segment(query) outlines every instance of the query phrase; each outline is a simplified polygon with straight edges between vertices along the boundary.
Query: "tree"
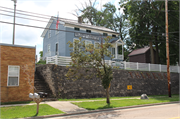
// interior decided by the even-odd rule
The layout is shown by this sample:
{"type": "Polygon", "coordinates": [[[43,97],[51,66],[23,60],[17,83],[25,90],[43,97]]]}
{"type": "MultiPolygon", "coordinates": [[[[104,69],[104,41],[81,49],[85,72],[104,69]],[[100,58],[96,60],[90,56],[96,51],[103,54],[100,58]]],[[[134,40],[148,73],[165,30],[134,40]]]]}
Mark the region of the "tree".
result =
{"type": "Polygon", "coordinates": [[[43,51],[41,51],[39,52],[41,59],[43,56],[43,51]]]}
{"type": "Polygon", "coordinates": [[[117,11],[122,9],[124,8],[116,9],[115,5],[111,3],[107,3],[102,6],[100,10],[97,9],[97,6],[98,4],[96,0],[93,3],[92,0],[89,0],[89,2],[81,3],[81,7],[76,5],[77,9],[76,11],[72,14],[78,17],[81,13],[82,18],[84,23],[86,23],[97,26],[102,26],[111,29],[120,33],[120,36],[121,40],[125,41],[125,37],[127,37],[128,27],[129,27],[125,18],[124,18],[123,12],[117,11]]]}
{"type": "Polygon", "coordinates": [[[81,38],[78,39],[80,40],[75,40],[73,43],[69,41],[68,43],[70,48],[71,48],[71,53],[70,53],[72,61],[71,66],[66,75],[68,78],[69,79],[78,80],[78,79],[83,77],[87,78],[89,77],[85,74],[82,74],[78,71],[83,68],[87,70],[85,71],[88,72],[92,74],[91,76],[95,75],[97,77],[102,80],[102,85],[106,91],[106,101],[109,105],[110,104],[109,93],[110,83],[113,78],[112,75],[112,69],[110,65],[105,64],[105,56],[112,58],[111,52],[108,50],[111,46],[111,42],[110,44],[109,42],[112,37],[109,36],[105,38],[103,39],[105,40],[101,39],[101,44],[97,44],[94,48],[94,45],[93,44],[85,45],[85,42],[81,40],[81,38]],[[90,70],[93,68],[95,70],[90,70]],[[104,40],[104,44],[103,42],[104,40]]]}
{"type": "MultiPolygon", "coordinates": [[[[130,41],[129,44],[134,43],[136,44],[136,48],[141,48],[145,46],[149,45],[151,50],[151,58],[152,63],[159,63],[166,64],[166,59],[164,63],[164,56],[166,56],[165,52],[163,51],[166,49],[165,40],[165,35],[163,36],[161,35],[165,34],[165,2],[163,1],[129,1],[126,3],[121,5],[125,8],[124,11],[126,18],[126,19],[130,21],[131,28],[129,30],[130,41]],[[152,53],[153,49],[156,49],[156,54],[152,53]],[[156,55],[156,61],[154,61],[154,59],[155,55],[156,55]]],[[[168,2],[169,10],[174,10],[172,11],[177,10],[176,12],[169,12],[169,32],[179,31],[178,30],[178,20],[175,20],[178,18],[178,1],[170,1],[168,2]]],[[[174,34],[169,34],[170,42],[170,53],[176,52],[176,54],[179,54],[178,50],[174,49],[179,47],[173,42],[179,42],[174,40],[178,37],[178,33],[174,34]]],[[[171,64],[175,64],[178,58],[176,55],[176,59],[172,57],[170,60],[171,64]]]]}
{"type": "MultiPolygon", "coordinates": [[[[91,0],[87,1],[89,2],[81,3],[81,6],[77,6],[76,4],[77,10],[72,14],[78,17],[81,13],[82,18],[84,23],[86,23],[97,26],[102,26],[113,30],[117,32],[119,32],[120,39],[123,40],[124,43],[126,43],[128,32],[128,28],[130,27],[127,20],[126,21],[125,16],[123,12],[121,12],[123,9],[123,7],[117,9],[114,4],[110,3],[107,3],[101,6],[100,5],[101,9],[98,9],[97,6],[98,4],[96,0],[94,0],[94,2],[91,0]]],[[[124,54],[130,53],[129,52],[125,47],[124,54]]],[[[126,1],[122,1],[122,3],[124,2],[126,1]]]]}

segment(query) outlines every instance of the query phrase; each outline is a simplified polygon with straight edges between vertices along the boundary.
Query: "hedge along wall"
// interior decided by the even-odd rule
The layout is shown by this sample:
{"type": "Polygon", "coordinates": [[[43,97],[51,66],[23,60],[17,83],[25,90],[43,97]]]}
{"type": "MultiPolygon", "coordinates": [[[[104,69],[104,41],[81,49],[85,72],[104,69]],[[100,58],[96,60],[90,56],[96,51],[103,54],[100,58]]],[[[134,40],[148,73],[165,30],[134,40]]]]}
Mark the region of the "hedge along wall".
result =
{"type": "MultiPolygon", "coordinates": [[[[101,80],[95,77],[94,77],[90,79],[79,79],[75,81],[69,80],[65,77],[66,72],[67,74],[68,68],[65,67],[49,64],[45,65],[42,65],[36,68],[38,75],[41,75],[48,84],[53,93],[54,96],[61,98],[84,98],[101,97],[105,97],[105,90],[104,90],[102,85],[101,84],[101,80]]],[[[114,69],[113,72],[113,79],[111,83],[110,94],[110,96],[138,96],[145,93],[145,94],[150,95],[168,95],[168,93],[167,74],[162,72],[156,72],[138,71],[134,71],[122,70],[114,69]],[[127,90],[127,85],[132,85],[132,90],[127,90]]],[[[171,73],[171,93],[174,94],[179,94],[179,74],[177,73],[171,73]]],[[[87,75],[88,75],[88,72],[84,72],[84,70],[82,70],[78,72],[81,72],[87,75]]]]}

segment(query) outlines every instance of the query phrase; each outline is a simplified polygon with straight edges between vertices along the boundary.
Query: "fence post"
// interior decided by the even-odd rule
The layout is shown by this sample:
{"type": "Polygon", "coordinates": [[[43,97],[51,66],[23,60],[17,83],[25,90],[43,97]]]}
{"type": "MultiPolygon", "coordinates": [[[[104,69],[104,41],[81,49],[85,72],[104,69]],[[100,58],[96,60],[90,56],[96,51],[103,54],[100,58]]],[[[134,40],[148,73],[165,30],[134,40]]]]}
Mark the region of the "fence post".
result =
{"type": "Polygon", "coordinates": [[[58,56],[56,54],[55,59],[55,64],[58,65],[58,58],[57,60],[58,56]]]}
{"type": "Polygon", "coordinates": [[[149,65],[149,72],[151,70],[150,67],[150,62],[149,65]]]}
{"type": "Polygon", "coordinates": [[[138,66],[138,61],[137,64],[137,71],[139,67],[138,66]]]}
{"type": "Polygon", "coordinates": [[[161,64],[159,64],[159,70],[161,73],[161,64]]]}
{"type": "Polygon", "coordinates": [[[180,73],[179,68],[180,68],[178,64],[177,65],[177,69],[178,73],[180,73]]]}
{"type": "Polygon", "coordinates": [[[124,69],[126,69],[126,61],[124,61],[124,69]]]}
{"type": "Polygon", "coordinates": [[[48,57],[46,57],[46,64],[48,64],[48,57]]]}
{"type": "Polygon", "coordinates": [[[109,60],[109,66],[111,66],[111,60],[109,60]]]}

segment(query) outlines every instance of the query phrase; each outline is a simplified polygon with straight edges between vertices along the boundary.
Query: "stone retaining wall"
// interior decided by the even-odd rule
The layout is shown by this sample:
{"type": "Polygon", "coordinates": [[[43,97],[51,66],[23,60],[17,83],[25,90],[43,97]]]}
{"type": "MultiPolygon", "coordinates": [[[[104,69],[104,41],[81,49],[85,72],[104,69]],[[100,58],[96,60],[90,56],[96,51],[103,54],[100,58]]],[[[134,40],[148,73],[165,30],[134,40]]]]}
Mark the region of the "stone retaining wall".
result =
{"type": "MultiPolygon", "coordinates": [[[[167,74],[162,72],[135,71],[121,70],[114,69],[113,72],[113,79],[111,83],[110,94],[110,96],[133,96],[140,95],[144,93],[148,95],[168,95],[167,74]],[[127,85],[132,85],[132,90],[127,90],[127,85]]],[[[36,71],[38,71],[38,74],[41,75],[48,84],[53,93],[56,97],[67,98],[84,98],[101,97],[105,97],[105,91],[102,86],[101,84],[101,80],[95,77],[94,77],[90,79],[79,79],[75,81],[69,80],[65,77],[66,72],[67,74],[68,68],[65,67],[49,64],[45,65],[43,65],[36,68],[36,71]]],[[[179,94],[179,74],[177,73],[171,73],[171,90],[172,94],[179,94]]],[[[85,74],[88,75],[88,73],[85,74]]]]}

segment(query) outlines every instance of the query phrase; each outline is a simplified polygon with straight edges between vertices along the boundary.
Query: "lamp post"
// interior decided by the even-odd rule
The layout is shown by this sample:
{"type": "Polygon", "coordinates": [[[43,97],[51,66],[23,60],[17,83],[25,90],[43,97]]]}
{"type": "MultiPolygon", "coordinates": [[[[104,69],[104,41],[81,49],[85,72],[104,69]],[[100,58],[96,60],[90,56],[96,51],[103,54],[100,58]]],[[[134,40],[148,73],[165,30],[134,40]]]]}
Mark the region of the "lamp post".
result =
{"type": "Polygon", "coordinates": [[[14,1],[14,16],[13,29],[13,35],[12,44],[14,45],[15,32],[15,18],[16,6],[17,0],[12,0],[10,1],[14,1]]]}

